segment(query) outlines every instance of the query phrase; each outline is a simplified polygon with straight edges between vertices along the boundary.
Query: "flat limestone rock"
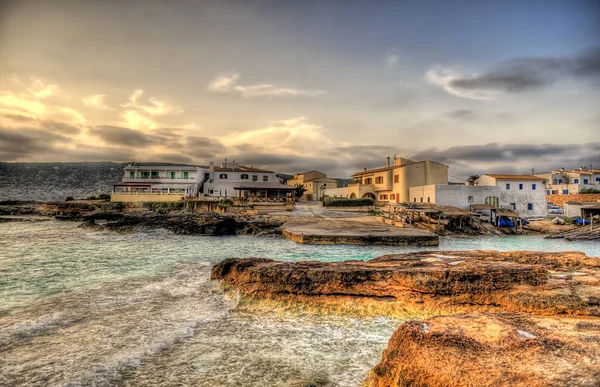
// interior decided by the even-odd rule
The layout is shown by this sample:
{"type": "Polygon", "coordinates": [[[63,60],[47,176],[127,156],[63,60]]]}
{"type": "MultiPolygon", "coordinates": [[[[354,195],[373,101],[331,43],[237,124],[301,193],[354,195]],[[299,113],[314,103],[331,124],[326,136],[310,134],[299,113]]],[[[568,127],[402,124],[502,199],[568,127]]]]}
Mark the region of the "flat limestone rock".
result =
{"type": "Polygon", "coordinates": [[[496,315],[475,313],[469,315],[431,318],[423,321],[412,321],[401,325],[391,338],[379,364],[372,369],[363,383],[364,387],[420,386],[438,387],[445,386],[524,386],[528,387],[545,386],[597,386],[600,382],[600,319],[585,319],[538,317],[502,314],[496,315]]]}
{"type": "Polygon", "coordinates": [[[431,232],[415,228],[401,228],[381,223],[346,220],[319,219],[288,222],[282,227],[282,234],[286,239],[303,244],[334,244],[367,245],[418,246],[439,246],[439,237],[431,232]]]}
{"type": "Polygon", "coordinates": [[[535,286],[545,284],[549,277],[548,271],[542,267],[511,262],[481,262],[474,260],[436,260],[426,256],[421,259],[412,259],[385,261],[353,261],[328,263],[309,261],[293,263],[256,258],[236,259],[228,259],[215,266],[212,271],[211,279],[224,280],[234,285],[244,294],[287,294],[323,296],[330,295],[339,295],[373,297],[393,297],[398,298],[404,293],[414,293],[448,295],[463,294],[479,294],[494,291],[511,289],[520,284],[535,286]]]}

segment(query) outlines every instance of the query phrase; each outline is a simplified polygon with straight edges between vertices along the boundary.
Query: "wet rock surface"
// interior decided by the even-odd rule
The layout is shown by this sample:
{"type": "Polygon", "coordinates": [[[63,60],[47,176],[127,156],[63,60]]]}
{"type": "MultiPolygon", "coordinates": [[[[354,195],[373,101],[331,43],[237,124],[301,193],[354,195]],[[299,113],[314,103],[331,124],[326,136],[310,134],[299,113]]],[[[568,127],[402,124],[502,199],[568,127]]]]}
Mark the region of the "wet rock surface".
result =
{"type": "Polygon", "coordinates": [[[233,286],[246,297],[271,299],[318,306],[321,311],[346,311],[361,308],[375,315],[401,315],[408,319],[421,318],[401,325],[390,340],[379,364],[369,374],[363,386],[500,386],[505,385],[530,386],[565,385],[597,386],[600,381],[600,260],[578,252],[550,253],[522,251],[501,252],[493,251],[434,251],[383,256],[369,261],[324,262],[281,262],[262,258],[228,259],[213,267],[211,278],[233,286]]]}

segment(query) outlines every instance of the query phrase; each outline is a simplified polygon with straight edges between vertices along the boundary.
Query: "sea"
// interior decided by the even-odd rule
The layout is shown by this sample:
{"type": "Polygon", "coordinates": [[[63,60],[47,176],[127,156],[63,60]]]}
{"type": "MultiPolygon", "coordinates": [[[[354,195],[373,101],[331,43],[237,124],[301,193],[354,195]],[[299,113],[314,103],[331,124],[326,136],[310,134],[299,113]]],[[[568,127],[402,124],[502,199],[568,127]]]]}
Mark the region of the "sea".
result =
{"type": "MultiPolygon", "coordinates": [[[[85,230],[75,223],[50,220],[41,222],[0,222],[0,386],[303,386],[311,383],[316,386],[359,386],[371,367],[378,363],[391,335],[403,321],[384,317],[354,317],[313,313],[309,311],[245,303],[235,292],[222,290],[218,283],[209,280],[211,267],[227,257],[262,257],[290,261],[308,260],[331,261],[367,259],[386,254],[414,251],[420,248],[373,246],[321,246],[301,245],[276,237],[231,236],[221,237],[178,235],[162,230],[129,234],[85,230]]],[[[442,238],[439,250],[491,249],[500,250],[580,251],[600,258],[600,243],[545,240],[537,235],[512,237],[442,238]]]]}

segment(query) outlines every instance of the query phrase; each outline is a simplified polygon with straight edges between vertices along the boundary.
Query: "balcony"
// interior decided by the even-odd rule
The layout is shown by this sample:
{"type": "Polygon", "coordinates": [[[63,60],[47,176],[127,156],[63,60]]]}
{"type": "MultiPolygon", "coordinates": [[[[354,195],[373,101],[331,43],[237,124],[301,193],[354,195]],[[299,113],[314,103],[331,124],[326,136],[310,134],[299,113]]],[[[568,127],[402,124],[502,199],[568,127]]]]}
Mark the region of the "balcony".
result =
{"type": "Polygon", "coordinates": [[[157,177],[149,177],[127,178],[123,178],[122,181],[124,183],[134,183],[157,184],[177,184],[175,183],[184,184],[195,184],[195,179],[193,178],[183,179],[185,178],[176,178],[174,179],[169,177],[159,176],[157,177]]]}

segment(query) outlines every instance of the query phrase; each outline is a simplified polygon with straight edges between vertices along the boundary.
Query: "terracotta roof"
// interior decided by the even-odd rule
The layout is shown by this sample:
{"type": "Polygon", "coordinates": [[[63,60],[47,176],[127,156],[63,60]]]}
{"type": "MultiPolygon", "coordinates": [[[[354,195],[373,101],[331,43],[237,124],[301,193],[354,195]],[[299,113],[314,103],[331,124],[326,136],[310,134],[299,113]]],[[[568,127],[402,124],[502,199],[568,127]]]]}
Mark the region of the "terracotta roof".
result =
{"type": "Polygon", "coordinates": [[[488,176],[496,179],[507,180],[546,180],[546,179],[532,175],[520,175],[498,174],[486,174],[483,176],[488,176]]]}
{"type": "Polygon", "coordinates": [[[240,165],[238,168],[228,168],[216,167],[214,168],[215,172],[248,172],[267,173],[273,173],[275,172],[271,171],[250,167],[240,165]]]}

